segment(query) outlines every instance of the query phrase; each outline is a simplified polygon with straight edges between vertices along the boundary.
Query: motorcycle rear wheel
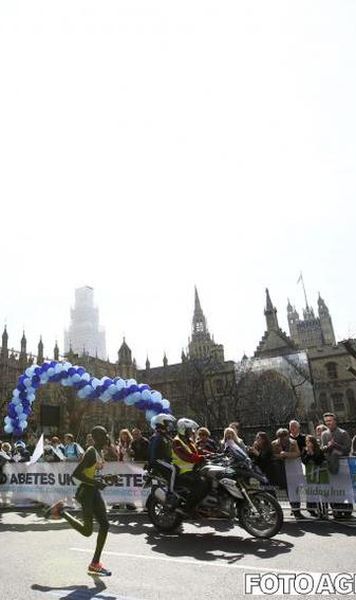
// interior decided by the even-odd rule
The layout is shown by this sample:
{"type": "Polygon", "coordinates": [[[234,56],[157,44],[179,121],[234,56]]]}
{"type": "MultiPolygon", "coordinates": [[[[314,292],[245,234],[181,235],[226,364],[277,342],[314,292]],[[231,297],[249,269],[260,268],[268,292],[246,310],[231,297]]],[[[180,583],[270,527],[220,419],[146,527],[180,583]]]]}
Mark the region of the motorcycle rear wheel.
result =
{"type": "Polygon", "coordinates": [[[181,524],[183,520],[182,516],[180,515],[170,508],[159,502],[157,498],[153,494],[147,499],[147,504],[148,516],[151,522],[158,531],[162,533],[169,533],[175,531],[181,524]]]}
{"type": "Polygon", "coordinates": [[[283,512],[281,507],[277,500],[269,493],[260,491],[250,495],[250,498],[255,507],[255,512],[246,500],[239,508],[239,522],[244,529],[253,536],[257,538],[270,538],[276,535],[280,530],[283,524],[283,512]]]}

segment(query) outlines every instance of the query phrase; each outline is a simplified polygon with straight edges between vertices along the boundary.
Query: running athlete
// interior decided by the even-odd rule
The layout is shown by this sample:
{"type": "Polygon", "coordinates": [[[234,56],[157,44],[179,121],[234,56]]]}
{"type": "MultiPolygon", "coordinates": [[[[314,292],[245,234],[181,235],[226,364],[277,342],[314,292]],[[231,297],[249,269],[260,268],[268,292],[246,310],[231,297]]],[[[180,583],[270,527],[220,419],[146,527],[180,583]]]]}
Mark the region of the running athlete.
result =
{"type": "Polygon", "coordinates": [[[101,426],[95,426],[91,433],[94,441],[94,445],[88,447],[82,460],[75,469],[72,474],[73,477],[81,482],[75,496],[76,500],[81,504],[83,515],[83,523],[64,510],[64,503],[61,501],[51,506],[46,512],[46,516],[56,519],[63,518],[76,530],[83,535],[87,537],[91,536],[93,529],[93,519],[95,518],[99,525],[96,548],[92,561],[88,568],[88,574],[96,576],[110,576],[111,572],[103,567],[100,562],[100,558],[106,539],[109,527],[105,504],[100,491],[107,487],[104,482],[95,478],[97,472],[102,468],[104,463],[101,453],[102,449],[108,444],[108,434],[106,429],[101,426]]]}

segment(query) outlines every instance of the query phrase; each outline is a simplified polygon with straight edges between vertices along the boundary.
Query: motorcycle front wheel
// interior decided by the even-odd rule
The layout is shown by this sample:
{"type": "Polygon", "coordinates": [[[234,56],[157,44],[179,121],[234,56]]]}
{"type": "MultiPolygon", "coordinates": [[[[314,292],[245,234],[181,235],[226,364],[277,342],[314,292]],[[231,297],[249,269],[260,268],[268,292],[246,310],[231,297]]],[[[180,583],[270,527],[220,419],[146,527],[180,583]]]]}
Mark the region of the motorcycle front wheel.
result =
{"type": "Polygon", "coordinates": [[[182,516],[178,514],[171,508],[161,504],[155,496],[151,494],[148,499],[146,504],[148,512],[148,516],[151,522],[155,527],[159,531],[163,533],[169,533],[174,531],[181,525],[182,521],[182,516]]]}
{"type": "Polygon", "coordinates": [[[283,524],[283,512],[281,506],[273,496],[266,492],[257,492],[250,495],[250,499],[254,505],[254,509],[246,500],[239,506],[239,522],[244,529],[253,536],[257,538],[270,538],[276,535],[280,530],[283,524]]]}

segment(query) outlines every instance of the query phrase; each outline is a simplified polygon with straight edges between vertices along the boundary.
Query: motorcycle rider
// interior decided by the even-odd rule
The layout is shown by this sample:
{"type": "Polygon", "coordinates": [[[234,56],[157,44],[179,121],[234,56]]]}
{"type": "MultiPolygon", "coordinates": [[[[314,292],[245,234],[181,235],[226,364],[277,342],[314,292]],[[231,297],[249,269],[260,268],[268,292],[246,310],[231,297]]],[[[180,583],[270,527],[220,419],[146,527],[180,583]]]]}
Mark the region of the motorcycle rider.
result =
{"type": "Polygon", "coordinates": [[[193,438],[194,433],[199,427],[195,421],[187,418],[182,418],[177,421],[177,434],[173,440],[173,464],[180,468],[176,479],[191,491],[186,501],[183,512],[187,513],[191,512],[200,501],[208,494],[209,482],[205,479],[201,477],[194,467],[205,460],[205,456],[198,451],[194,443],[193,438]]]}
{"type": "Polygon", "coordinates": [[[176,475],[176,469],[172,462],[172,440],[171,435],[174,430],[174,425],[177,419],[169,414],[161,413],[151,418],[151,427],[155,432],[149,441],[148,452],[148,466],[163,475],[169,481],[169,491],[172,497],[174,494],[174,486],[176,475]]]}

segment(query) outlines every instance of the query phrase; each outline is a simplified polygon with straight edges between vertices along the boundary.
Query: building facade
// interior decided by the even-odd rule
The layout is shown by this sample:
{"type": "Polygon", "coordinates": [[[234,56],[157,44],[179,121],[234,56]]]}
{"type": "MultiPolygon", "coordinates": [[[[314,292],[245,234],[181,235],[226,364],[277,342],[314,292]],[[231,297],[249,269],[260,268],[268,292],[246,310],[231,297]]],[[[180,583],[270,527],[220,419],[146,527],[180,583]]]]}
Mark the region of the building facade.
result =
{"type": "MultiPolygon", "coordinates": [[[[356,373],[356,359],[347,352],[342,344],[326,344],[326,340],[333,341],[332,319],[320,298],[319,321],[324,316],[322,345],[309,347],[309,340],[288,336],[279,326],[276,308],[267,289],[265,311],[266,329],[252,357],[244,356],[241,362],[225,361],[223,345],[216,343],[209,331],[206,318],[202,309],[196,288],[191,332],[186,349],[182,350],[180,363],[170,364],[164,353],[161,366],[152,367],[148,357],[144,369],[138,369],[129,346],[124,338],[114,363],[90,355],[87,342],[76,353],[71,345],[64,356],[73,364],[80,364],[92,375],[99,378],[104,376],[132,378],[159,391],[170,400],[173,412],[177,417],[188,416],[213,430],[222,430],[230,421],[241,419],[244,431],[252,434],[261,429],[274,433],[276,428],[287,423],[290,418],[299,418],[305,427],[311,428],[314,423],[318,422],[325,411],[335,412],[342,423],[356,429],[356,379],[350,368],[356,373]]],[[[137,426],[147,430],[144,412],[120,402],[105,404],[99,401],[79,400],[72,389],[56,384],[49,384],[38,390],[33,413],[29,420],[29,430],[50,433],[72,432],[81,439],[95,424],[102,423],[115,436],[121,428],[137,426]]],[[[45,355],[43,341],[39,340],[36,356],[28,353],[25,332],[22,337],[19,352],[9,348],[9,336],[5,326],[2,336],[0,354],[0,408],[3,416],[18,378],[29,365],[49,359],[62,360],[57,343],[50,356],[45,355]]],[[[89,309],[94,305],[89,301],[89,309]]]]}

